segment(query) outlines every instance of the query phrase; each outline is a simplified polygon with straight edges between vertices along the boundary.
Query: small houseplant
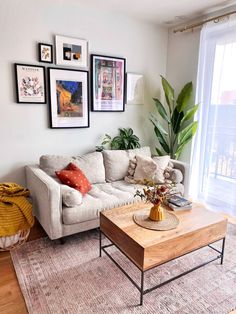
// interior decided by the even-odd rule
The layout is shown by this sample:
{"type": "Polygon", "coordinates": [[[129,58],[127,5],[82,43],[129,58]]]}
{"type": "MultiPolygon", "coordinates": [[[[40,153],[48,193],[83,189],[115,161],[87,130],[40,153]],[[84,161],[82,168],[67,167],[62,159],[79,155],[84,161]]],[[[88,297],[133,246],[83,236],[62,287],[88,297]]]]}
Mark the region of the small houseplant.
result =
{"type": "Polygon", "coordinates": [[[198,105],[191,105],[191,98],[193,87],[192,82],[187,83],[183,88],[177,98],[175,100],[174,89],[165,78],[161,76],[162,80],[162,84],[168,109],[167,111],[164,106],[158,98],[152,98],[155,102],[156,108],[158,113],[157,117],[155,114],[151,114],[150,120],[154,126],[154,130],[160,145],[162,149],[156,148],[157,153],[162,156],[166,154],[170,155],[174,159],[178,159],[183,150],[183,149],[188,142],[191,141],[197,129],[198,123],[197,121],[192,121],[194,115],[198,109],[198,105]],[[160,122],[160,117],[164,120],[164,124],[160,122]]]}
{"type": "Polygon", "coordinates": [[[164,184],[162,185],[147,181],[146,186],[142,191],[138,190],[136,191],[135,196],[139,196],[142,200],[144,200],[153,204],[153,206],[150,211],[149,218],[152,220],[157,221],[164,220],[165,217],[163,207],[161,206],[171,194],[170,191],[172,185],[168,184],[164,184]]]}
{"type": "Polygon", "coordinates": [[[112,138],[110,135],[106,134],[102,141],[101,146],[96,147],[101,149],[99,150],[104,150],[104,145],[108,146],[109,148],[113,150],[118,150],[116,149],[122,150],[138,148],[140,147],[139,139],[134,133],[132,128],[119,128],[119,135],[112,138]]]}

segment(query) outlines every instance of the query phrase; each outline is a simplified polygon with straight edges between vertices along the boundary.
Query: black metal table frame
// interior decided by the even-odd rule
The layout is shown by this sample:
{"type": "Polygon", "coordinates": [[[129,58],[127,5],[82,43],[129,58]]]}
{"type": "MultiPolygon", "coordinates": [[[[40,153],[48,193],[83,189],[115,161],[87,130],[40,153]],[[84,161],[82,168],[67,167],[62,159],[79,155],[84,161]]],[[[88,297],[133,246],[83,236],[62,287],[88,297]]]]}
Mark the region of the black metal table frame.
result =
{"type": "Polygon", "coordinates": [[[161,287],[166,284],[187,274],[208,264],[216,260],[221,259],[221,265],[223,264],[225,244],[225,237],[223,238],[208,244],[197,249],[192,250],[192,251],[181,255],[166,262],[160,264],[151,268],[144,270],[140,269],[131,259],[128,255],[119,248],[108,236],[99,229],[99,254],[100,258],[102,255],[102,251],[106,254],[131,282],[139,291],[140,293],[140,305],[144,304],[143,303],[143,296],[148,293],[151,292],[156,289],[161,287]],[[192,268],[182,273],[163,282],[159,284],[145,290],[144,289],[144,276],[145,272],[146,272],[171,261],[191,253],[205,247],[208,247],[220,254],[214,258],[192,268]],[[110,247],[114,246],[132,262],[141,273],[141,280],[140,287],[129,275],[118,263],[107,251],[106,249],[110,247]],[[222,241],[222,247],[221,251],[210,245],[220,241],[222,241]],[[111,243],[106,245],[102,245],[102,233],[111,243]]]}

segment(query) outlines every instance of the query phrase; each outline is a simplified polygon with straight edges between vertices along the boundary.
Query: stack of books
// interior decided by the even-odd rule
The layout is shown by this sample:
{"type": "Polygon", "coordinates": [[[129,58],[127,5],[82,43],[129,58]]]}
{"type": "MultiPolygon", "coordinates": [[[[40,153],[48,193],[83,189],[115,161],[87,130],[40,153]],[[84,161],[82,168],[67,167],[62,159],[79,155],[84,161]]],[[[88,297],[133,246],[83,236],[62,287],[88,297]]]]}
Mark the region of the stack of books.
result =
{"type": "Polygon", "coordinates": [[[192,202],[182,197],[175,195],[173,196],[171,196],[168,200],[168,205],[171,209],[175,211],[182,210],[188,210],[192,209],[192,202]]]}

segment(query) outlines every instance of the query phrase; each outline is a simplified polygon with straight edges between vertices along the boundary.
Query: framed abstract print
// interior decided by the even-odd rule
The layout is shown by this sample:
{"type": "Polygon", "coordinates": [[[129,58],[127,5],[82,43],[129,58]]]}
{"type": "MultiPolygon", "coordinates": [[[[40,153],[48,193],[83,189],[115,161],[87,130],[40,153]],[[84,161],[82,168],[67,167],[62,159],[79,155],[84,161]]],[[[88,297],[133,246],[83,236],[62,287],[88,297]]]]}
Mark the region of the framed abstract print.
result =
{"type": "Polygon", "coordinates": [[[56,35],[55,37],[56,47],[56,64],[66,66],[70,66],[82,68],[87,68],[88,66],[88,43],[86,40],[82,39],[68,37],[56,35]]]}
{"type": "Polygon", "coordinates": [[[84,128],[89,127],[89,117],[88,94],[88,71],[66,69],[54,68],[48,68],[49,85],[50,103],[50,112],[51,128],[84,128]]]}
{"type": "Polygon", "coordinates": [[[49,44],[39,43],[38,44],[38,54],[39,62],[52,63],[53,63],[53,46],[49,44]]]}
{"type": "Polygon", "coordinates": [[[105,112],[103,111],[112,112],[120,112],[124,111],[125,97],[125,73],[126,61],[124,58],[112,57],[97,55],[91,55],[92,89],[92,111],[105,112]]]}
{"type": "Polygon", "coordinates": [[[127,105],[133,104],[136,105],[140,105],[144,104],[144,82],[143,75],[139,74],[129,73],[127,73],[126,81],[127,85],[126,91],[127,95],[126,101],[127,105]]]}
{"type": "Polygon", "coordinates": [[[15,69],[16,83],[16,91],[17,103],[36,103],[41,104],[39,103],[46,104],[46,99],[45,76],[45,68],[41,66],[30,65],[24,64],[14,64],[15,69]]]}

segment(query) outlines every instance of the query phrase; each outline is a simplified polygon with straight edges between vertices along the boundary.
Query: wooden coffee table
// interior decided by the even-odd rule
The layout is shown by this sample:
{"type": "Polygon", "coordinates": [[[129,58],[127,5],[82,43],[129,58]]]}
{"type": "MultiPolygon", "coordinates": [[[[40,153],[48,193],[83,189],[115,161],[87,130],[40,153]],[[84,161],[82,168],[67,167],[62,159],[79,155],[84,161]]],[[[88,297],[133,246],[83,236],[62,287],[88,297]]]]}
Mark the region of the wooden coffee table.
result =
{"type": "Polygon", "coordinates": [[[217,213],[209,211],[201,205],[193,204],[192,210],[183,210],[175,213],[178,217],[180,221],[179,226],[175,229],[167,231],[156,231],[143,228],[136,224],[133,220],[133,214],[138,210],[150,208],[151,205],[140,203],[120,207],[109,210],[105,210],[100,213],[100,239],[99,244],[101,257],[103,251],[129,279],[140,292],[140,305],[143,305],[143,298],[144,294],[148,293],[184,275],[218,259],[223,263],[225,240],[227,225],[227,219],[217,213]],[[155,267],[204,247],[208,246],[218,253],[216,257],[201,264],[149,289],[144,290],[144,276],[145,272],[155,267]],[[141,271],[141,282],[139,286],[107,251],[107,248],[114,245],[141,271]],[[210,245],[222,239],[222,249],[219,250],[210,245]],[[111,243],[107,245],[102,245],[102,233],[109,239],[111,243]]]}

